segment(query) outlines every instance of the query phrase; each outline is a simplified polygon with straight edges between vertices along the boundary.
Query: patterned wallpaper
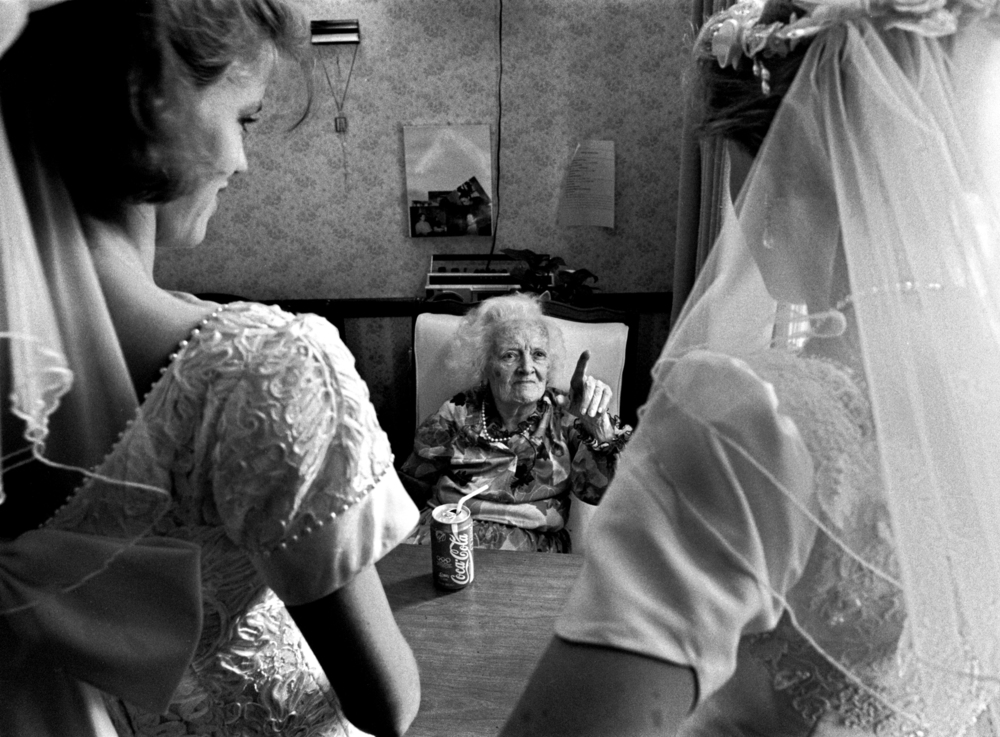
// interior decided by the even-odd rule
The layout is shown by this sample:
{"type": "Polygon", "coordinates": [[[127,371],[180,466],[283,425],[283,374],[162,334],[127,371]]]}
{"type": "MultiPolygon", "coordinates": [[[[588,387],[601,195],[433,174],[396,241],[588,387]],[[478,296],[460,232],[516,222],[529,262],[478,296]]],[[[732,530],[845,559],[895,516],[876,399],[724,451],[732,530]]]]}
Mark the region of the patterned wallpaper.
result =
{"type": "MultiPolygon", "coordinates": [[[[413,124],[489,124],[494,152],[494,188],[500,187],[496,248],[524,248],[563,256],[571,267],[586,267],[600,276],[599,287],[612,292],[670,290],[681,120],[681,83],[690,37],[684,0],[300,0],[312,19],[359,19],[362,36],[343,110],[350,124],[345,134],[334,130],[335,100],[320,67],[314,72],[315,95],[311,117],[291,132],[303,82],[285,68],[270,86],[265,116],[246,141],[251,168],[224,192],[204,244],[194,251],[164,252],[158,257],[157,276],[163,286],[197,292],[230,292],[257,299],[421,297],[431,253],[487,253],[492,243],[489,237],[412,238],[408,237],[402,127],[413,124]],[[557,226],[556,219],[560,191],[575,144],[582,139],[613,139],[616,149],[616,228],[557,226]]],[[[343,93],[355,46],[314,46],[339,98],[343,93]]]]}

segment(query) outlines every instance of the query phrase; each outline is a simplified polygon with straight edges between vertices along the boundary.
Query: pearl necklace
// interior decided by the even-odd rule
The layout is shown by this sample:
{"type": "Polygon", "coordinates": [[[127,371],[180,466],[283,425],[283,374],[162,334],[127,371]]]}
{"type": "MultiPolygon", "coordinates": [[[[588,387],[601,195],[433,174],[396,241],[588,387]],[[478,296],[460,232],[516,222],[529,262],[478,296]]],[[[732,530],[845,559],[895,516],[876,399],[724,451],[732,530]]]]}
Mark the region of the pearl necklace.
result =
{"type": "Polygon", "coordinates": [[[479,432],[479,436],[490,442],[498,443],[507,441],[514,435],[521,435],[526,439],[530,441],[527,428],[519,431],[515,431],[501,430],[502,434],[495,435],[490,432],[487,427],[485,401],[483,401],[481,407],[481,420],[479,432]]]}

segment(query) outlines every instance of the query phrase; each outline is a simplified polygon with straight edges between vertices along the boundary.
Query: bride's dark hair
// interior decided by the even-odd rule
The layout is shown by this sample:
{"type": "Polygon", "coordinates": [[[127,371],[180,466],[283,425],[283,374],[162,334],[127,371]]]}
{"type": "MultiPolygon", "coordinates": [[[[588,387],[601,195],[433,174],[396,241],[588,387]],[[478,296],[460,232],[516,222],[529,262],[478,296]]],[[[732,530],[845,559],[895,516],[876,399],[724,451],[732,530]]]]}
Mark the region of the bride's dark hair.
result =
{"type": "Polygon", "coordinates": [[[0,90],[8,136],[21,172],[33,169],[22,159],[33,154],[63,181],[79,213],[113,221],[122,217],[125,205],[140,202],[164,202],[184,193],[193,182],[203,143],[193,117],[198,90],[217,82],[235,62],[248,62],[269,45],[302,65],[309,95],[308,27],[302,14],[287,0],[72,0],[30,14],[28,26],[0,63],[0,90]]]}
{"type": "MultiPolygon", "coordinates": [[[[766,135],[783,97],[796,75],[809,44],[809,40],[803,40],[784,56],[761,53],[760,60],[769,73],[769,92],[765,95],[760,80],[754,73],[752,59],[740,57],[738,68],[722,67],[711,53],[711,39],[699,36],[694,47],[695,67],[691,80],[691,94],[694,107],[697,134],[702,137],[722,137],[735,142],[752,155],[756,155],[766,135]]],[[[788,23],[796,8],[792,0],[772,0],[766,4],[759,22],[764,25],[776,22],[788,23]]]]}

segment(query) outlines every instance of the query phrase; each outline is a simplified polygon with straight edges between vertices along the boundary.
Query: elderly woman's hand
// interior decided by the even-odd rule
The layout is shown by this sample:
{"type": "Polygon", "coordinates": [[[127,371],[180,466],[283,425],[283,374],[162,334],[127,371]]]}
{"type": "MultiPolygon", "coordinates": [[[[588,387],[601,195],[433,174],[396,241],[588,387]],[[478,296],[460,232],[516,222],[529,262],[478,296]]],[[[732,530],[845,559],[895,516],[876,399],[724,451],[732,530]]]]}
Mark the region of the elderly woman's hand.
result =
{"type": "Polygon", "coordinates": [[[570,382],[569,402],[567,411],[576,416],[587,431],[599,442],[608,442],[615,437],[615,429],[607,412],[608,407],[613,396],[613,391],[608,384],[587,374],[586,370],[590,357],[589,351],[583,351],[570,382]]]}

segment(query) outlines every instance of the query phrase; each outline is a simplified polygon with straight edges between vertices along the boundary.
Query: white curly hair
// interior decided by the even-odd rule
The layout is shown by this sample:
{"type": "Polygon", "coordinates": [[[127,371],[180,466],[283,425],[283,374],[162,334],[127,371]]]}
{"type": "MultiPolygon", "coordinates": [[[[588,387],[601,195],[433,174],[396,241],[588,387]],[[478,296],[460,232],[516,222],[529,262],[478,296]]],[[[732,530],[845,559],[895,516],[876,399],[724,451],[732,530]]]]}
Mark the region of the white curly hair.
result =
{"type": "Polygon", "coordinates": [[[544,315],[539,296],[520,293],[488,298],[466,314],[459,325],[448,359],[448,369],[464,387],[472,387],[487,383],[489,364],[493,357],[495,337],[501,328],[511,323],[521,322],[540,327],[548,339],[549,363],[549,383],[559,372],[565,358],[565,348],[562,331],[552,319],[544,315]]]}

